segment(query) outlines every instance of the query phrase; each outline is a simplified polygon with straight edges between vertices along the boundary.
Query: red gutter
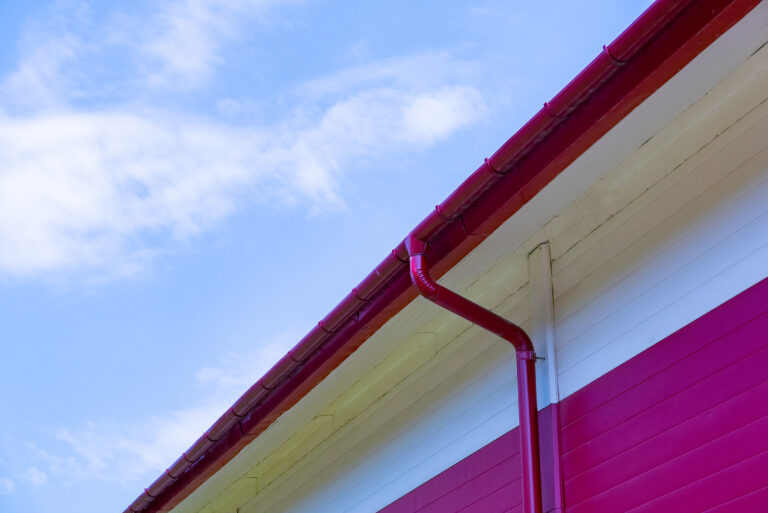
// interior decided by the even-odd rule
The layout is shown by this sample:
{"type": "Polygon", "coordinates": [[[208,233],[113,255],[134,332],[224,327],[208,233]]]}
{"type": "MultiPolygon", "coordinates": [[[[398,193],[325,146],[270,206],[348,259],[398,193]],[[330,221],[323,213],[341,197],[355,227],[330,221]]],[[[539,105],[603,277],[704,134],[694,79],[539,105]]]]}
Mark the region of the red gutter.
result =
{"type": "Polygon", "coordinates": [[[522,328],[439,284],[430,277],[426,244],[414,235],[410,234],[406,240],[406,244],[410,257],[410,274],[412,281],[422,296],[438,305],[495,334],[512,344],[516,352],[517,366],[517,386],[521,444],[521,458],[524,513],[542,513],[542,493],[540,472],[535,365],[536,358],[533,345],[529,337],[522,328]]]}
{"type": "MultiPolygon", "coordinates": [[[[574,79],[412,231],[417,238],[429,244],[434,276],[439,278],[467,254],[625,116],[758,4],[760,0],[659,0],[650,7],[574,79]]],[[[127,508],[126,512],[166,513],[184,499],[328,375],[380,327],[416,297],[407,269],[408,253],[403,242],[284,357],[255,384],[161,476],[127,508]]]]}

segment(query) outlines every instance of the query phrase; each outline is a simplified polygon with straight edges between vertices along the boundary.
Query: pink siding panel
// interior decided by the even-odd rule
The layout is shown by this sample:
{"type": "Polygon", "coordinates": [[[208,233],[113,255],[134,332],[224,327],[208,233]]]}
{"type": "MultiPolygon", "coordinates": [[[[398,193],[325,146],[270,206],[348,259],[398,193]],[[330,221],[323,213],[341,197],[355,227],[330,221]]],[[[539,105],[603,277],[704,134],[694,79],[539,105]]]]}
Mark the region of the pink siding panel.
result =
{"type": "MultiPolygon", "coordinates": [[[[714,508],[708,509],[701,513],[733,513],[756,512],[761,511],[768,502],[768,485],[753,491],[748,492],[741,496],[731,500],[714,508]]],[[[757,472],[755,476],[759,478],[765,467],[757,472]]]]}
{"type": "Polygon", "coordinates": [[[748,423],[768,417],[768,401],[760,401],[768,395],[768,383],[764,382],[758,387],[738,396],[731,401],[727,401],[712,410],[693,417],[654,438],[633,446],[587,472],[569,477],[566,486],[566,492],[572,505],[625,482],[673,459],[741,428],[748,423]],[[665,447],[665,451],[657,451],[656,447],[665,447]],[[748,412],[748,416],[740,415],[744,411],[748,412]]]}
{"type": "Polygon", "coordinates": [[[459,513],[501,512],[505,513],[517,509],[522,512],[521,491],[521,484],[519,480],[507,484],[503,487],[487,495],[480,498],[464,508],[456,509],[441,510],[459,513]]]}
{"type": "Polygon", "coordinates": [[[465,482],[460,484],[432,502],[417,511],[421,513],[442,513],[446,511],[471,511],[478,501],[491,497],[503,495],[507,501],[506,505],[509,506],[509,501],[516,497],[515,492],[505,489],[511,485],[518,488],[522,485],[519,478],[520,460],[519,456],[515,456],[494,467],[489,468],[465,482]],[[519,476],[513,480],[513,476],[519,476]]]}
{"type": "Polygon", "coordinates": [[[752,487],[766,485],[766,474],[768,467],[768,452],[763,452],[707,477],[643,505],[630,511],[634,513],[649,513],[659,511],[711,511],[713,506],[719,511],[760,512],[768,510],[768,503],[763,495],[762,502],[757,502],[758,497],[750,494],[749,502],[742,500],[737,503],[733,501],[734,497],[743,499],[745,492],[749,493],[752,487]],[[720,509],[717,505],[724,505],[730,509],[720,509]],[[755,505],[747,508],[747,504],[755,505]]]}
{"type": "MultiPolygon", "coordinates": [[[[738,373],[744,363],[744,359],[765,348],[765,344],[760,335],[768,323],[768,315],[762,315],[758,320],[742,326],[720,338],[701,347],[685,358],[648,377],[643,381],[570,423],[562,426],[563,453],[567,454],[577,449],[585,440],[592,440],[622,424],[660,407],[666,402],[674,403],[707,387],[707,381],[718,382],[729,379],[729,374],[738,373]],[[713,359],[714,354],[720,355],[713,359]]],[[[561,406],[572,412],[567,400],[561,406]]],[[[589,393],[588,387],[576,394],[589,393]]],[[[722,394],[728,395],[728,390],[721,390],[722,394]]],[[[661,356],[660,360],[670,361],[661,356]]],[[[695,337],[687,339],[693,341],[695,337]]]]}
{"type": "Polygon", "coordinates": [[[768,511],[768,504],[758,510],[749,508],[766,494],[762,491],[768,484],[768,317],[768,280],[764,280],[681,330],[572,395],[561,403],[563,452],[562,460],[565,477],[565,496],[568,513],[700,511],[768,511]]]}
{"type": "MultiPolygon", "coordinates": [[[[746,358],[666,399],[615,426],[608,430],[594,436],[582,438],[578,446],[570,451],[565,450],[563,456],[563,466],[567,481],[632,447],[651,441],[679,425],[691,426],[691,436],[714,414],[713,409],[734,400],[765,381],[768,377],[764,370],[768,368],[768,346],[746,358]],[[701,422],[687,422],[698,416],[701,422]]],[[[742,400],[740,409],[733,413],[738,416],[740,411],[747,413],[748,405],[744,405],[742,400]]],[[[762,328],[768,333],[768,316],[762,328]]]]}

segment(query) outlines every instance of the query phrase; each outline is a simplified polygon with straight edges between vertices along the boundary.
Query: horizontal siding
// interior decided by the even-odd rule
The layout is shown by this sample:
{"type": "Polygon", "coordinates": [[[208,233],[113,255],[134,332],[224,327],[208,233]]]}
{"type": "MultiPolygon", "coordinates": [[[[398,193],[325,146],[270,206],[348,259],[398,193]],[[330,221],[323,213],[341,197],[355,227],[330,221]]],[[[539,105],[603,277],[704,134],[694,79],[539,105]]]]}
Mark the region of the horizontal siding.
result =
{"type": "Polygon", "coordinates": [[[757,499],[752,496],[768,485],[768,436],[768,320],[768,280],[765,280],[564,400],[561,405],[565,497],[568,513],[679,511],[728,510],[757,499]]]}
{"type": "MultiPolygon", "coordinates": [[[[755,489],[747,491],[743,495],[718,506],[701,511],[703,513],[734,513],[757,512],[763,510],[768,502],[768,487],[763,483],[755,484],[755,489]]],[[[763,467],[752,475],[758,478],[768,465],[763,464],[763,467]]]]}
{"type": "MultiPolygon", "coordinates": [[[[754,486],[766,486],[765,470],[768,466],[768,452],[761,448],[762,452],[754,455],[749,454],[747,458],[739,463],[728,467],[719,472],[712,473],[686,486],[681,487],[664,496],[631,510],[634,513],[649,513],[661,511],[689,511],[696,512],[708,510],[719,507],[724,499],[733,496],[739,497],[754,486]]],[[[735,449],[750,450],[753,446],[764,445],[757,443],[744,443],[739,438],[734,445],[735,449]]],[[[759,432],[753,429],[752,433],[741,433],[744,437],[756,434],[758,439],[753,441],[758,442],[764,440],[765,431],[759,432]]],[[[752,509],[730,510],[744,512],[758,512],[765,511],[765,502],[752,509]]],[[[707,467],[702,467],[702,473],[708,471],[707,467]]],[[[721,445],[721,451],[729,448],[721,445]]],[[[736,507],[732,504],[728,505],[732,508],[736,507]]]]}

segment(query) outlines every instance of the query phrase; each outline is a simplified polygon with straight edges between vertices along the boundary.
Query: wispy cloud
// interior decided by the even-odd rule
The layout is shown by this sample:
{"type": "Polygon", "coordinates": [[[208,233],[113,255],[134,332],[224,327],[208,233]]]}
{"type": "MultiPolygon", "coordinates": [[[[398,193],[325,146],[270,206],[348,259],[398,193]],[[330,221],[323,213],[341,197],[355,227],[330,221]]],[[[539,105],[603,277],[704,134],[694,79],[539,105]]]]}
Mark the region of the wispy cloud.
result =
{"type": "Polygon", "coordinates": [[[74,481],[88,480],[107,481],[135,486],[141,481],[150,479],[172,463],[212,422],[223,410],[224,405],[211,401],[203,405],[174,411],[163,415],[135,421],[128,424],[107,420],[92,421],[79,428],[57,430],[54,435],[64,448],[54,451],[38,449],[38,457],[47,464],[50,472],[57,480],[74,481]]]}
{"type": "Polygon", "coordinates": [[[0,269],[16,276],[66,269],[116,267],[126,271],[141,265],[154,249],[138,238],[147,235],[163,235],[178,239],[196,233],[213,221],[231,212],[234,189],[257,177],[258,173],[249,167],[248,153],[233,148],[261,147],[258,134],[236,132],[223,126],[189,123],[167,117],[110,112],[92,114],[72,112],[37,116],[32,118],[0,118],[0,159],[4,164],[0,177],[0,269]]]}
{"type": "Polygon", "coordinates": [[[23,479],[28,482],[35,486],[42,486],[46,484],[48,478],[47,474],[36,467],[32,466],[27,469],[22,476],[23,479]]]}
{"type": "Polygon", "coordinates": [[[66,2],[56,1],[43,10],[44,16],[28,22],[22,38],[17,44],[20,58],[17,68],[0,82],[6,105],[37,110],[54,106],[60,107],[64,99],[88,100],[89,96],[106,91],[122,96],[121,89],[145,96],[154,92],[186,92],[206,86],[214,72],[225,63],[230,44],[234,44],[255,27],[267,27],[281,19],[280,13],[293,6],[301,4],[304,0],[189,0],[149,1],[149,11],[137,16],[115,10],[105,17],[95,17],[89,2],[71,0],[66,2]]]}
{"type": "Polygon", "coordinates": [[[37,20],[30,22],[26,31],[17,45],[21,57],[15,69],[0,79],[0,112],[21,113],[37,112],[65,107],[69,98],[79,86],[72,82],[68,67],[74,65],[85,50],[79,37],[72,27],[62,26],[68,23],[59,17],[52,16],[61,23],[50,21],[44,24],[37,20]]]}
{"type": "Polygon", "coordinates": [[[89,270],[101,275],[130,273],[143,268],[164,245],[194,235],[234,212],[247,196],[249,202],[271,200],[290,205],[304,203],[315,209],[343,204],[336,190],[341,174],[362,159],[381,157],[394,148],[405,150],[424,147],[475,121],[482,111],[482,101],[477,91],[466,86],[451,86],[420,93],[391,89],[373,89],[340,99],[312,120],[290,120],[269,128],[238,127],[160,112],[135,114],[122,111],[53,113],[26,118],[0,117],[0,159],[4,164],[0,174],[0,271],[13,276],[32,276],[50,272],[89,270]]]}
{"type": "MultiPolygon", "coordinates": [[[[296,342],[296,333],[282,333],[257,345],[253,351],[239,354],[231,353],[221,359],[217,365],[200,369],[194,379],[201,390],[199,403],[186,408],[129,422],[118,422],[114,420],[95,420],[75,428],[57,428],[52,436],[63,445],[56,450],[35,448],[36,457],[47,466],[45,470],[58,480],[103,480],[134,487],[153,477],[173,462],[229,406],[281,356],[296,342]]],[[[38,485],[44,484],[49,476],[33,466],[24,473],[24,478],[38,485]]],[[[13,491],[13,484],[10,480],[9,490],[13,491]]],[[[0,491],[4,483],[0,479],[0,491]]]]}
{"type": "Polygon", "coordinates": [[[261,341],[256,349],[246,353],[229,353],[223,356],[215,366],[207,366],[199,369],[195,376],[198,386],[202,390],[216,390],[218,396],[227,396],[223,399],[231,404],[244,391],[266,372],[273,363],[278,361],[300,338],[300,332],[285,332],[261,341]]]}
{"type": "Polygon", "coordinates": [[[148,32],[148,37],[141,45],[141,51],[147,58],[146,67],[149,84],[154,87],[191,88],[204,83],[216,66],[222,62],[222,48],[227,42],[237,38],[246,24],[255,21],[265,22],[268,16],[277,8],[299,3],[295,0],[177,0],[165,4],[148,32]]]}
{"type": "Polygon", "coordinates": [[[0,495],[9,495],[15,492],[16,486],[15,482],[8,478],[0,476],[0,495]]]}
{"type": "Polygon", "coordinates": [[[384,84],[395,89],[402,89],[411,91],[428,90],[453,82],[469,82],[478,70],[478,66],[471,62],[456,58],[446,51],[425,51],[410,55],[389,57],[365,62],[355,66],[309,80],[295,88],[299,94],[315,98],[319,98],[344,94],[363,88],[380,87],[384,84]]]}

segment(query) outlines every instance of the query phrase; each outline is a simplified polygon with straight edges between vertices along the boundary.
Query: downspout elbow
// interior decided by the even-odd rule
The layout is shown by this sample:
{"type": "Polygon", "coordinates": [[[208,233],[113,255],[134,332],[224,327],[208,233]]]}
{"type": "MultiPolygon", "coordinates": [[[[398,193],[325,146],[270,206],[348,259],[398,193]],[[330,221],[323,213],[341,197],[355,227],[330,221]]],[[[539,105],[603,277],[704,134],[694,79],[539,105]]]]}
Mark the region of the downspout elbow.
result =
{"type": "Polygon", "coordinates": [[[430,277],[427,266],[426,257],[423,253],[410,256],[410,272],[411,280],[422,296],[432,301],[436,300],[440,290],[440,286],[430,277]]]}
{"type": "Polygon", "coordinates": [[[535,360],[534,347],[527,333],[517,325],[501,317],[479,305],[440,285],[431,277],[430,272],[428,258],[426,254],[427,244],[411,233],[406,240],[406,247],[409,253],[410,267],[410,275],[412,282],[423,297],[494,333],[514,346],[517,354],[517,359],[526,359],[535,360]]]}

